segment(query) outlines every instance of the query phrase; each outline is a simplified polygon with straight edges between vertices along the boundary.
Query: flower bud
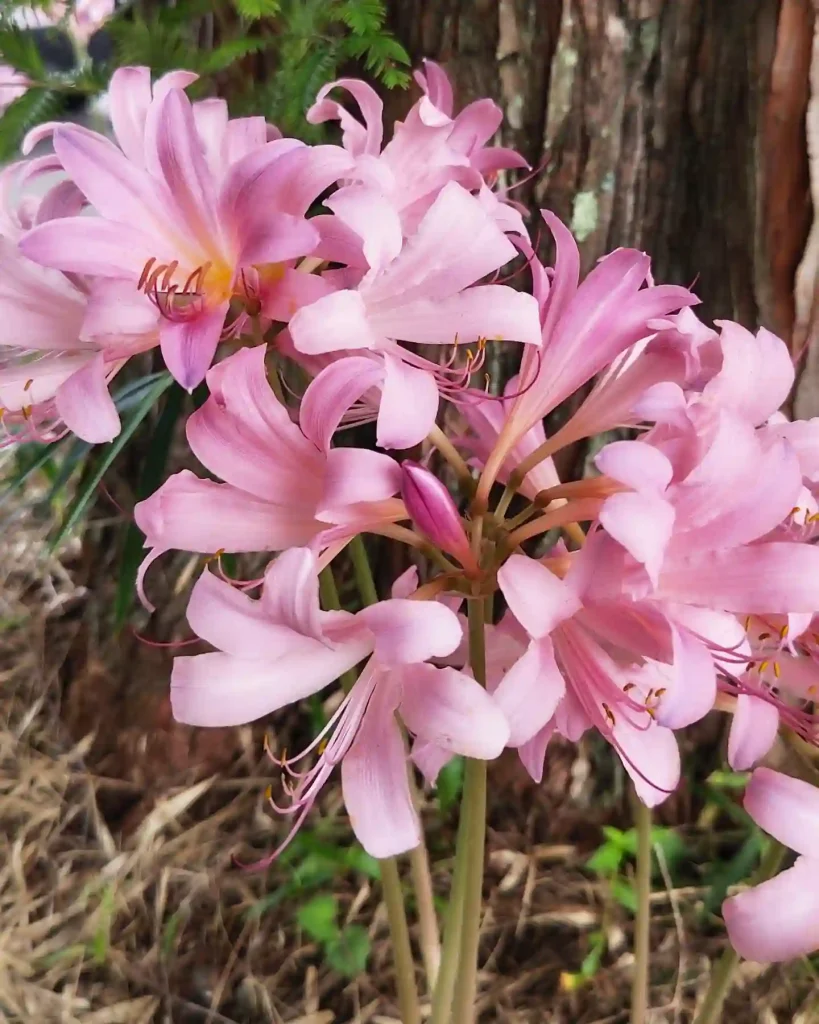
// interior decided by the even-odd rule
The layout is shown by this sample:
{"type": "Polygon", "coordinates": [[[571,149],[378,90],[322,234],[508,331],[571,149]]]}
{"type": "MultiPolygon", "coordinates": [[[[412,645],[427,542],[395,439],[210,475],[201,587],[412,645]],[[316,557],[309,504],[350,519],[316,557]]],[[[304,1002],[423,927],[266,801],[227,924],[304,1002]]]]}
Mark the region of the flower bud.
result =
{"type": "Polygon", "coordinates": [[[402,482],[401,491],[406,508],[417,529],[441,550],[452,555],[466,568],[473,572],[478,570],[477,562],[472,551],[456,506],[445,485],[433,474],[418,464],[410,461],[403,461],[401,465],[402,482]]]}

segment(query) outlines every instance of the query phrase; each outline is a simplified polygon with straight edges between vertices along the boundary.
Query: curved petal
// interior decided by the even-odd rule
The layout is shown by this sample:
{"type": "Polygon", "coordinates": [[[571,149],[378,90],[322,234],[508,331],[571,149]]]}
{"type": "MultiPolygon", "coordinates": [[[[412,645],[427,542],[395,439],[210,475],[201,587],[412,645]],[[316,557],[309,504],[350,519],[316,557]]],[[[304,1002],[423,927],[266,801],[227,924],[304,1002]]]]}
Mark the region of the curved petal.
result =
{"type": "Polygon", "coordinates": [[[272,621],[286,626],[304,636],[323,641],[319,597],[318,565],[315,555],[309,548],[293,548],[280,554],[267,568],[261,602],[265,615],[272,621]]]}
{"type": "Polygon", "coordinates": [[[558,624],[576,613],[582,606],[576,595],[567,585],[544,566],[528,556],[515,554],[511,556],[498,572],[498,583],[511,611],[530,636],[538,638],[547,636],[558,624]]]}
{"type": "Polygon", "coordinates": [[[214,358],[230,303],[226,302],[180,323],[164,321],[160,327],[160,347],[167,367],[176,381],[189,392],[202,382],[214,358]]]}
{"type": "Polygon", "coordinates": [[[723,914],[730,941],[739,954],[749,960],[765,963],[795,959],[810,954],[819,947],[819,888],[816,883],[819,860],[801,856],[791,868],[754,888],[727,899],[723,904],[723,914]]]}
{"type": "Polygon", "coordinates": [[[675,509],[669,502],[654,494],[648,493],[640,494],[635,491],[615,494],[605,500],[599,513],[599,521],[606,531],[631,554],[634,559],[644,565],[652,581],[656,583],[666,549],[671,539],[675,520],[675,509]]]}
{"type": "Polygon", "coordinates": [[[493,698],[506,717],[510,727],[509,746],[520,747],[528,742],[552,720],[557,706],[566,692],[565,681],[555,661],[553,647],[547,636],[531,643],[526,651],[504,676],[493,693],[493,698]]]}
{"type": "Polygon", "coordinates": [[[518,748],[518,752],[522,765],[533,780],[538,784],[542,781],[546,751],[548,744],[556,730],[556,724],[554,720],[546,725],[531,739],[518,748]]]}
{"type": "Polygon", "coordinates": [[[204,727],[233,726],[253,721],[313,694],[335,678],[335,666],[330,664],[334,653],[322,648],[323,653],[315,657],[305,657],[300,654],[285,655],[277,662],[247,659],[217,652],[188,657],[175,657],[171,677],[171,706],[175,720],[188,725],[204,727]]]}
{"type": "Polygon", "coordinates": [[[336,192],[325,203],[345,225],[357,234],[363,240],[363,253],[370,268],[377,271],[388,265],[401,251],[403,240],[401,221],[397,211],[385,196],[373,189],[362,186],[348,186],[336,192]]]}
{"type": "Polygon", "coordinates": [[[606,445],[595,457],[594,462],[600,472],[611,477],[638,492],[649,492],[662,493],[671,481],[673,474],[673,467],[667,456],[657,448],[649,444],[638,441],[616,441],[606,445]]]}
{"type": "Polygon", "coordinates": [[[49,221],[34,228],[19,241],[20,251],[33,262],[67,271],[107,278],[124,277],[136,281],[150,257],[157,257],[156,248],[150,236],[138,228],[98,218],[78,216],[49,221]]]}
{"type": "Polygon", "coordinates": [[[401,672],[402,686],[400,713],[407,728],[414,734],[444,750],[474,758],[488,760],[499,756],[509,738],[509,727],[503,713],[489,694],[476,680],[452,668],[438,668],[428,665],[416,665],[401,672]]]}
{"type": "Polygon", "coordinates": [[[438,385],[432,373],[412,366],[400,359],[385,353],[383,387],[377,422],[377,444],[388,449],[405,449],[421,442],[435,425],[439,402],[438,385]]]}
{"type": "Polygon", "coordinates": [[[115,137],[120,147],[128,159],[139,165],[144,163],[144,135],[145,121],[151,100],[151,82],[150,69],[146,67],[120,67],[115,70],[111,77],[108,88],[109,113],[115,137]]]}
{"type": "Polygon", "coordinates": [[[349,290],[340,290],[323,297],[312,304],[299,309],[290,321],[289,328],[294,346],[298,351],[312,355],[335,351],[365,348],[373,349],[379,347],[381,339],[370,327],[364,300],[358,292],[349,290]]]}
{"type": "Polygon", "coordinates": [[[340,120],[344,148],[356,155],[365,153],[376,154],[380,153],[383,136],[383,103],[373,88],[358,79],[350,79],[342,78],[327,84],[320,89],[313,104],[307,112],[306,116],[309,123],[316,124],[331,120],[340,120]],[[364,119],[364,125],[354,118],[341,104],[325,99],[334,88],[342,88],[347,90],[358,104],[364,119]]]}
{"type": "Polygon", "coordinates": [[[809,545],[794,543],[772,542],[747,545],[737,549],[707,551],[676,559],[670,566],[667,559],[660,577],[660,588],[669,599],[744,614],[785,614],[799,612],[816,612],[819,607],[819,549],[809,545]]]}
{"type": "Polygon", "coordinates": [[[763,767],[754,770],[745,792],[744,805],[747,812],[759,826],[780,842],[799,853],[812,856],[819,856],[819,790],[812,784],[763,767]]]}
{"type": "Polygon", "coordinates": [[[120,421],[118,413],[108,390],[103,353],[99,353],[58,388],[55,397],[57,412],[68,427],[82,439],[93,444],[110,441],[120,433],[120,421]]]}
{"type": "Polygon", "coordinates": [[[333,448],[327,454],[326,470],[321,500],[316,514],[329,522],[333,522],[333,509],[361,502],[377,501],[395,495],[401,489],[401,470],[399,464],[387,455],[367,449],[351,448],[333,448]]]}
{"type": "Polygon", "coordinates": [[[236,226],[240,249],[236,259],[238,267],[256,264],[278,263],[308,254],[314,250],[320,241],[320,234],[304,218],[285,213],[264,210],[257,211],[253,219],[236,226]]]}
{"type": "Polygon", "coordinates": [[[676,787],[680,777],[680,754],[674,734],[671,730],[651,722],[648,727],[634,725],[621,713],[612,729],[612,742],[633,782],[638,796],[649,807],[655,806],[667,798],[676,787]]]}
{"type": "Polygon", "coordinates": [[[643,683],[653,683],[654,694],[659,698],[654,715],[660,725],[673,729],[679,729],[698,721],[711,711],[715,704],[717,693],[716,673],[713,660],[706,646],[685,630],[672,629],[673,657],[671,666],[656,662],[652,667],[655,675],[641,678],[643,683]]]}
{"type": "Polygon", "coordinates": [[[430,658],[446,656],[456,649],[462,639],[462,627],[457,615],[440,603],[405,599],[389,599],[368,607],[357,613],[356,621],[364,624],[375,635],[375,655],[381,664],[390,665],[410,664],[423,662],[430,658]]]}
{"type": "Polygon", "coordinates": [[[761,424],[780,408],[787,398],[794,381],[794,366],[787,344],[763,327],[755,336],[739,324],[726,320],[716,320],[716,324],[721,330],[720,342],[723,358],[722,370],[704,387],[703,396],[721,406],[732,410],[754,425],[761,424]]]}
{"type": "Polygon", "coordinates": [[[353,830],[367,852],[380,859],[390,857],[417,846],[421,839],[420,825],[410,792],[405,744],[394,716],[395,704],[389,687],[378,685],[354,741],[342,761],[342,788],[344,800],[353,830]]]}
{"type": "Polygon", "coordinates": [[[416,739],[412,747],[411,759],[422,775],[426,783],[431,786],[435,785],[439,774],[443,767],[455,756],[449,751],[420,739],[416,739]]]}
{"type": "Polygon", "coordinates": [[[338,428],[345,413],[371,388],[381,383],[384,375],[383,363],[378,359],[351,356],[339,359],[322,370],[309,385],[302,399],[299,417],[302,431],[320,450],[328,452],[333,435],[338,428]]]}
{"type": "Polygon", "coordinates": [[[774,703],[749,694],[739,694],[730,727],[728,746],[728,760],[731,768],[737,771],[749,770],[763,757],[767,754],[775,741],[779,726],[779,713],[774,703]]]}

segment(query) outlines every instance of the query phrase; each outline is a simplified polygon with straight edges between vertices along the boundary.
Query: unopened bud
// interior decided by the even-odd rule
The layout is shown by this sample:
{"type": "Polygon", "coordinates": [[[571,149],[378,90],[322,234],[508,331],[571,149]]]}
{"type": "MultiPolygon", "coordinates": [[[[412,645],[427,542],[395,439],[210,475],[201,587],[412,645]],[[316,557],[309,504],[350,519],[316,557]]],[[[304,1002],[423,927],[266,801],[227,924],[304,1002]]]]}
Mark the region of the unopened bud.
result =
{"type": "Polygon", "coordinates": [[[469,571],[474,572],[478,570],[477,562],[471,549],[457,508],[445,485],[433,474],[418,464],[410,461],[405,461],[401,463],[402,481],[402,496],[408,512],[417,529],[441,550],[452,555],[469,571]]]}

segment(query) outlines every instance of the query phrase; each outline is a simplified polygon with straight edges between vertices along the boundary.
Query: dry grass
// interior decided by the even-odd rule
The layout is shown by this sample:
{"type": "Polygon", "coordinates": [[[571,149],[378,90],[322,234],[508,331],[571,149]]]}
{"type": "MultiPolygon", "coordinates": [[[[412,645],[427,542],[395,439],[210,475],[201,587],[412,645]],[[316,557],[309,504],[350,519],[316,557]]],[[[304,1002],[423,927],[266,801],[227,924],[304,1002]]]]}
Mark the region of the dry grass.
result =
{"type": "MultiPolygon", "coordinates": [[[[153,1021],[208,1024],[396,1022],[384,914],[377,885],[351,875],[339,879],[335,890],[346,919],[368,925],[373,948],[368,975],[347,983],[322,965],[318,951],[295,928],[292,901],[258,914],[262,899],[284,881],[281,867],[262,876],[236,869],[231,856],[270,845],[273,827],[261,804],[268,771],[258,760],[258,736],[247,730],[221,734],[219,749],[196,747],[190,735],[164,723],[154,750],[150,715],[141,726],[128,717],[139,702],[112,702],[108,691],[122,689],[122,644],[100,648],[85,670],[75,656],[95,594],[77,586],[66,564],[47,555],[40,528],[29,511],[5,523],[0,569],[0,722],[0,1019],[27,1023],[146,1024],[153,1021]],[[70,709],[97,704],[104,710],[94,719],[70,709]],[[78,739],[76,731],[85,721],[96,721],[96,733],[78,739]],[[162,771],[150,770],[162,749],[162,771]]],[[[524,788],[509,764],[496,772],[497,805],[493,813],[481,977],[481,1022],[599,1024],[626,1021],[630,962],[627,916],[580,870],[602,812],[582,809],[583,772],[569,749],[555,752],[551,779],[540,791],[524,788]],[[609,951],[593,982],[570,992],[561,972],[578,969],[594,931],[606,933],[609,951]]],[[[687,1021],[722,939],[703,937],[697,913],[704,891],[695,885],[674,888],[668,876],[665,888],[654,893],[653,1023],[687,1021]]],[[[739,1024],[819,1020],[808,970],[765,970],[745,965],[724,1019],[739,1024]]],[[[446,894],[452,824],[429,809],[437,858],[436,889],[446,894]]],[[[131,662],[144,652],[145,672],[164,693],[168,657],[132,644],[124,655],[131,662]]],[[[338,795],[333,793],[323,811],[326,820],[339,814],[338,795]]]]}

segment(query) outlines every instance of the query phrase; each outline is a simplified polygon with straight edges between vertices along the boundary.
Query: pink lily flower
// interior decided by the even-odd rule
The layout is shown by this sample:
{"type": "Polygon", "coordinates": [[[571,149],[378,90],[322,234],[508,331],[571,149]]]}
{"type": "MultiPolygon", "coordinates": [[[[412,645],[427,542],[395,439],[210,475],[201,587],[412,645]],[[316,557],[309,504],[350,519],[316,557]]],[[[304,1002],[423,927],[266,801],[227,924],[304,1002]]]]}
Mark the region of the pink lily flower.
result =
{"type": "Polygon", "coordinates": [[[651,334],[649,323],[670,312],[699,302],[694,293],[677,286],[643,286],[649,280],[650,262],[648,255],[631,249],[619,249],[604,257],[581,284],[579,250],[569,230],[552,213],[540,211],[556,240],[556,261],[551,281],[535,259],[531,259],[535,293],[539,303],[543,342],[542,349],[524,349],[518,396],[514,401],[500,437],[482,475],[478,496],[484,499],[513,446],[543,417],[637,342],[651,334]]]}
{"type": "Polygon", "coordinates": [[[294,140],[279,139],[261,144],[264,122],[254,118],[230,125],[224,103],[207,101],[195,109],[175,80],[158,82],[146,111],[140,89],[130,105],[125,91],[132,78],[144,84],[145,69],[121,69],[119,86],[112,91],[112,114],[121,149],[100,135],[77,126],[50,127],[58,160],[99,216],[67,217],[35,227],[20,243],[23,253],[34,261],[66,271],[124,280],[153,299],[162,315],[159,341],[168,368],[181,385],[191,391],[204,377],[222,337],[240,330],[248,317],[261,315],[266,290],[282,283],[289,262],[314,250],[321,236],[304,218],[308,207],[348,164],[349,156],[337,147],[307,147],[294,140]],[[233,302],[237,316],[227,328],[225,322],[233,302]],[[213,142],[221,137],[227,150],[214,150],[213,142]]]}
{"type": "Polygon", "coordinates": [[[186,422],[187,441],[200,462],[224,483],[199,478],[186,469],[172,476],[149,498],[137,504],[134,517],[151,550],[140,569],[139,584],[143,603],[142,582],[149,565],[170,548],[203,553],[273,551],[308,544],[333,526],[343,527],[342,534],[350,538],[365,526],[407,517],[401,501],[387,501],[401,489],[400,466],[386,455],[363,448],[330,448],[333,430],[325,430],[324,408],[317,407],[314,385],[309,387],[302,402],[300,424],[293,421],[270,387],[265,368],[265,347],[242,349],[211,369],[206,378],[211,397],[186,422]]]}
{"type": "Polygon", "coordinates": [[[296,783],[290,790],[291,804],[282,812],[295,816],[295,825],[279,848],[262,863],[269,863],[293,837],[336,765],[341,764],[343,794],[355,833],[368,853],[383,859],[418,845],[421,829],[409,790],[407,755],[396,713],[412,734],[466,756],[490,759],[499,755],[509,734],[505,719],[481,685],[458,671],[423,664],[428,658],[445,656],[459,644],[463,632],[456,615],[440,603],[391,598],[354,614],[319,610],[317,566],[313,552],[294,548],[280,555],[267,570],[260,600],[254,600],[208,572],[193,587],[187,618],[195,633],[218,649],[213,653],[174,659],[171,696],[174,717],[188,724],[204,726],[234,725],[252,721],[321,690],[366,657],[371,659],[327,726],[300,756],[281,762],[296,783]],[[290,767],[320,745],[324,746],[311,770],[299,774],[290,767]]]}
{"type": "Polygon", "coordinates": [[[439,366],[399,345],[399,341],[455,346],[489,338],[506,338],[537,346],[541,343],[537,304],[533,297],[499,284],[474,285],[517,255],[515,249],[478,200],[453,181],[443,188],[409,240],[404,242],[398,213],[383,198],[364,188],[345,188],[326,201],[340,220],[362,237],[364,254],[369,267],[356,288],[342,288],[298,310],[290,322],[289,331],[296,349],[309,355],[365,349],[374,363],[369,374],[351,375],[337,363],[323,372],[333,380],[343,376],[349,380],[348,408],[370,388],[381,386],[382,395],[378,416],[378,444],[386,448],[408,448],[423,439],[434,424],[440,391],[452,398],[463,388],[476,364],[473,355],[464,371],[439,366]]]}
{"type": "MultiPolygon", "coordinates": [[[[411,109],[405,121],[396,123],[392,139],[383,147],[383,104],[373,89],[365,83],[354,79],[341,79],[322,87],[313,106],[307,111],[307,120],[314,124],[334,120],[340,121],[343,145],[355,161],[344,180],[365,184],[380,193],[399,214],[404,233],[411,234],[441,190],[453,180],[471,191],[488,191],[485,183],[493,181],[499,170],[518,167],[528,168],[526,161],[512,150],[486,145],[498,130],[503,118],[501,109],[489,99],[475,101],[453,119],[452,91],[443,69],[431,62],[425,62],[426,74],[418,72],[415,77],[426,93],[411,109]],[[347,90],[359,106],[363,123],[337,102],[328,98],[332,90],[341,88],[347,90]]],[[[482,200],[492,207],[499,218],[503,218],[502,205],[493,193],[482,200]]],[[[520,215],[509,209],[516,230],[525,233],[520,215]]]]}
{"type": "Polygon", "coordinates": [[[70,216],[82,206],[82,198],[71,183],[60,180],[37,201],[26,195],[11,199],[32,180],[55,170],[53,157],[10,165],[0,176],[0,316],[4,325],[0,343],[0,415],[7,433],[0,445],[26,440],[53,441],[69,430],[90,443],[110,442],[120,431],[119,416],[107,389],[110,381],[131,355],[156,345],[158,315],[149,300],[133,291],[124,292],[115,282],[93,282],[76,275],[68,276],[30,261],[19,250],[18,241],[29,228],[70,216]],[[113,320],[101,314],[102,306],[111,309],[115,301],[117,314],[113,320]]]}
{"type": "Polygon", "coordinates": [[[767,768],[759,768],[752,775],[744,794],[744,807],[758,825],[780,842],[798,853],[795,864],[775,877],[725,900],[722,909],[730,941],[739,954],[749,960],[763,963],[784,961],[808,955],[819,948],[819,887],[816,882],[819,865],[819,794],[815,786],[767,768]]]}

